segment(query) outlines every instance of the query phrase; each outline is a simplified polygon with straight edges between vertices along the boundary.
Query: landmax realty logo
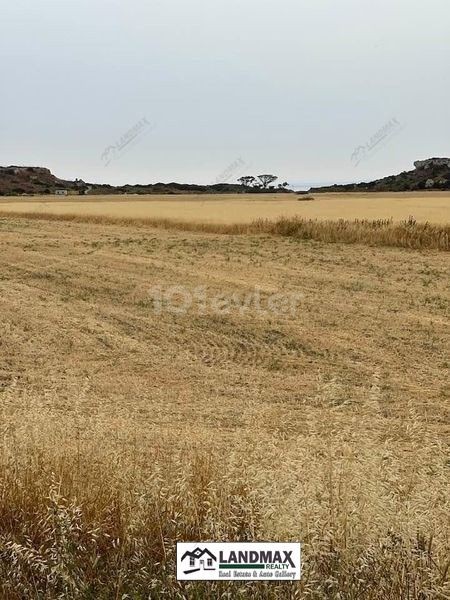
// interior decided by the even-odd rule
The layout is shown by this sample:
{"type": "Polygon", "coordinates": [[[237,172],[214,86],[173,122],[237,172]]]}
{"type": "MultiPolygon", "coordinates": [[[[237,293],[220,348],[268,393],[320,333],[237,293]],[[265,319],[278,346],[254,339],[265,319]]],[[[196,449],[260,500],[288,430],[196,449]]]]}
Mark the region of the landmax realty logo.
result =
{"type": "Polygon", "coordinates": [[[192,542],[194,543],[177,543],[177,579],[181,581],[198,580],[300,580],[301,574],[301,545],[296,543],[210,543],[192,542]]]}

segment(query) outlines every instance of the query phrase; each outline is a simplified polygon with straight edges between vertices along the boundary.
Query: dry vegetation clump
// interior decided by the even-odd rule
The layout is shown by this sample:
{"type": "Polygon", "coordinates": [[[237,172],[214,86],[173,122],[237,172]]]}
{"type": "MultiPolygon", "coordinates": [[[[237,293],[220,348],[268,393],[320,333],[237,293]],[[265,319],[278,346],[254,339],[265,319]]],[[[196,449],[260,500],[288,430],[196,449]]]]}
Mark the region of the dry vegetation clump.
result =
{"type": "Polygon", "coordinates": [[[418,420],[412,405],[401,422],[388,422],[381,414],[377,376],[363,394],[357,416],[336,401],[340,393],[336,383],[319,381],[314,407],[304,411],[305,435],[280,437],[276,424],[271,432],[258,433],[259,409],[253,405],[254,439],[226,445],[200,436],[195,439],[152,438],[132,414],[128,418],[99,410],[94,416],[87,414],[79,397],[72,398],[72,413],[59,414],[51,392],[43,399],[16,392],[14,383],[3,393],[0,468],[0,590],[4,600],[28,598],[209,598],[213,597],[378,600],[447,598],[449,561],[448,530],[449,489],[445,449],[437,436],[418,420]],[[303,541],[304,577],[300,584],[178,584],[175,579],[175,542],[193,540],[265,540],[303,541]]]}
{"type": "Polygon", "coordinates": [[[391,219],[381,219],[373,220],[363,219],[347,220],[343,219],[335,220],[302,219],[297,217],[281,218],[275,220],[261,219],[248,223],[225,224],[178,220],[167,218],[133,218],[75,214],[63,214],[28,212],[21,213],[2,211],[0,215],[18,218],[87,223],[137,226],[218,234],[260,234],[279,235],[328,243],[365,244],[373,246],[386,246],[425,250],[450,251],[450,225],[443,225],[418,222],[412,217],[404,221],[396,222],[391,219]]]}
{"type": "Polygon", "coordinates": [[[268,232],[286,236],[291,236],[303,239],[311,239],[326,242],[357,243],[378,246],[384,246],[401,247],[415,249],[425,249],[450,250],[450,226],[434,225],[427,223],[419,223],[413,217],[406,221],[394,222],[390,219],[368,220],[358,220],[350,221],[341,219],[337,221],[321,221],[297,219],[280,219],[271,226],[267,224],[268,232]]]}

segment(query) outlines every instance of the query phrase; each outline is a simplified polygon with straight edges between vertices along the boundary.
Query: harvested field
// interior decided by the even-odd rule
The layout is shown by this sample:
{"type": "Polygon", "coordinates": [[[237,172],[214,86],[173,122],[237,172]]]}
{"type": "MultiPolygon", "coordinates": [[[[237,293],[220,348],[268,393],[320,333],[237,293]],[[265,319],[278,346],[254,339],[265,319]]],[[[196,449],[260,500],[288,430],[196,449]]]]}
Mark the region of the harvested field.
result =
{"type": "Polygon", "coordinates": [[[249,223],[258,219],[276,219],[282,217],[326,220],[347,219],[366,219],[370,220],[389,219],[396,221],[406,220],[411,216],[420,222],[427,222],[439,224],[450,224],[450,192],[445,192],[416,193],[330,194],[313,194],[314,201],[305,201],[305,196],[272,194],[211,195],[161,196],[98,196],[74,197],[63,200],[56,196],[44,196],[27,199],[7,198],[0,199],[0,211],[51,213],[63,215],[75,214],[84,216],[145,219],[171,219],[194,222],[231,224],[232,223],[249,223]]]}
{"type": "Polygon", "coordinates": [[[28,598],[199,598],[223,597],[376,600],[447,598],[450,592],[448,577],[450,544],[449,513],[449,266],[447,253],[327,243],[265,233],[234,235],[124,225],[0,217],[1,350],[0,379],[2,442],[0,449],[0,596],[6,600],[28,598]],[[301,583],[248,586],[244,584],[177,584],[174,572],[174,543],[189,540],[300,540],[304,546],[304,575],[301,583]],[[264,301],[274,292],[296,298],[295,311],[259,310],[253,305],[222,310],[213,302],[223,295],[244,298],[256,290],[264,301]],[[195,295],[202,287],[208,302],[183,309],[183,293],[195,295]],[[181,304],[155,301],[155,289],[171,290],[181,304]]]}

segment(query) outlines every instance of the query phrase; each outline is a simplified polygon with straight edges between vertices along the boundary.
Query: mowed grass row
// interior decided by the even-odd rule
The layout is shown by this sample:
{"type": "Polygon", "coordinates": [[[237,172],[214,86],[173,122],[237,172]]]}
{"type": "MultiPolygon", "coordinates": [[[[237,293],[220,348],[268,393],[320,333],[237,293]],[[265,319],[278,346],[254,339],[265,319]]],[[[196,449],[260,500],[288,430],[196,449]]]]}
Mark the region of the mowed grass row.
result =
{"type": "Polygon", "coordinates": [[[248,223],[221,224],[171,219],[149,218],[130,218],[93,215],[26,212],[1,211],[0,216],[15,218],[99,224],[127,225],[220,234],[259,234],[278,235],[330,243],[363,244],[374,246],[385,246],[425,250],[433,250],[450,251],[450,225],[443,225],[417,222],[414,218],[399,222],[388,219],[369,220],[365,219],[346,220],[342,219],[321,221],[313,219],[304,219],[296,217],[274,219],[261,219],[248,223]]]}

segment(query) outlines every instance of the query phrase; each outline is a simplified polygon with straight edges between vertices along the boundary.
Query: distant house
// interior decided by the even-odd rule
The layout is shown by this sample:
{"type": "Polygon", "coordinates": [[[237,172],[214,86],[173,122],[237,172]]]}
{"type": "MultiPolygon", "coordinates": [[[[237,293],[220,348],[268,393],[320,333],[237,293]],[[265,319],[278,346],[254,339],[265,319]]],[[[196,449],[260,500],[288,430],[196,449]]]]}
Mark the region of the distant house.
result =
{"type": "Polygon", "coordinates": [[[64,189],[58,189],[56,190],[55,191],[55,195],[67,196],[68,195],[68,191],[64,189]]]}

